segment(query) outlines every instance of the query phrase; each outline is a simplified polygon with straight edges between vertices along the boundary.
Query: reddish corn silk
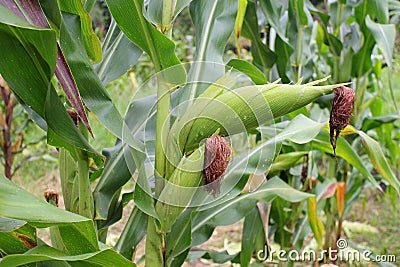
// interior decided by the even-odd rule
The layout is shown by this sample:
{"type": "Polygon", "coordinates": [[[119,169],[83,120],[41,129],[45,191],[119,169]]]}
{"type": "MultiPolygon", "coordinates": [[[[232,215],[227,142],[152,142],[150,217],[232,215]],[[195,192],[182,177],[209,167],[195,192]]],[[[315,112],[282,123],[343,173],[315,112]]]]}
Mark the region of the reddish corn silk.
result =
{"type": "Polygon", "coordinates": [[[204,162],[204,167],[202,172],[203,182],[206,191],[216,197],[220,192],[220,188],[223,177],[228,165],[232,152],[229,141],[225,138],[217,135],[208,138],[205,143],[204,162]]]}
{"type": "Polygon", "coordinates": [[[330,115],[330,142],[333,148],[335,157],[336,157],[336,143],[341,131],[349,124],[352,113],[354,102],[355,92],[350,88],[343,86],[334,89],[334,98],[332,108],[330,115]]]}

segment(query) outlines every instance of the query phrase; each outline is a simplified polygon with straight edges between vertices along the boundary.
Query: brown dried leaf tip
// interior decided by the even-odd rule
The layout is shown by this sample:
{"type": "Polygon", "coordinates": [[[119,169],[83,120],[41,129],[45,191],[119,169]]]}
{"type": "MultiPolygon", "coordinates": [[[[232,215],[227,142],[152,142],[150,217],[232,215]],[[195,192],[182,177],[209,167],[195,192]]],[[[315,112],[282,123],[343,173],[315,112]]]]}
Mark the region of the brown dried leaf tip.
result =
{"type": "Polygon", "coordinates": [[[203,181],[204,186],[206,191],[216,197],[220,192],[220,188],[223,177],[228,165],[232,152],[229,141],[223,137],[216,135],[207,139],[205,143],[204,166],[202,173],[203,181]]]}
{"type": "Polygon", "coordinates": [[[79,117],[76,111],[72,109],[67,109],[67,112],[73,121],[76,127],[78,127],[80,118],[79,117]]]}
{"type": "Polygon", "coordinates": [[[330,142],[333,148],[335,157],[336,157],[336,142],[339,136],[341,131],[349,124],[352,113],[354,102],[355,92],[350,88],[343,86],[334,89],[334,98],[332,108],[330,115],[330,142]]]}
{"type": "Polygon", "coordinates": [[[55,190],[51,189],[49,189],[44,192],[44,196],[47,202],[56,206],[58,206],[58,194],[55,190]]]}

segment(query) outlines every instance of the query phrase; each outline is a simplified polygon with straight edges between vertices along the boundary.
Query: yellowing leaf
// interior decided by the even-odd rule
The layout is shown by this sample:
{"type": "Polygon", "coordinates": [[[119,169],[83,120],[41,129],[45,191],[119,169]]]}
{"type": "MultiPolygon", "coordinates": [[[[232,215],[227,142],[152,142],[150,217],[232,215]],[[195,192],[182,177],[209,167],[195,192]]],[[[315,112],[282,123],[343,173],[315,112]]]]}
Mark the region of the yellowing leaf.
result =
{"type": "Polygon", "coordinates": [[[313,232],[315,238],[317,242],[319,248],[322,248],[323,242],[322,244],[322,240],[324,233],[324,227],[322,223],[319,219],[317,213],[317,205],[316,198],[315,196],[313,197],[308,199],[307,201],[307,205],[308,221],[313,232]]]}

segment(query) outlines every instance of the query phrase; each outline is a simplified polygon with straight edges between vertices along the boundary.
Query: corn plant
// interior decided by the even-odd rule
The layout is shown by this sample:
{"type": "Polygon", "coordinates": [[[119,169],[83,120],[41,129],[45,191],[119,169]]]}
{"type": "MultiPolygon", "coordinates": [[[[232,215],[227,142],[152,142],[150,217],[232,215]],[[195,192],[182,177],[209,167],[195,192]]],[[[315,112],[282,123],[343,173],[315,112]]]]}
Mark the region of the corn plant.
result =
{"type": "MultiPolygon", "coordinates": [[[[231,261],[247,267],[258,252],[268,246],[270,235],[284,249],[302,246],[304,238],[312,232],[321,250],[324,241],[328,243],[334,224],[323,239],[324,227],[317,217],[317,203],[324,200],[332,201],[333,188],[337,191],[338,237],[345,212],[344,197],[345,190],[356,190],[364,181],[380,186],[370,171],[372,165],[394,192],[399,192],[399,183],[377,142],[364,132],[370,128],[348,126],[351,108],[333,105],[332,115],[340,117],[345,109],[344,123],[337,124],[337,117],[331,117],[331,131],[324,108],[329,102],[323,96],[335,93],[336,104],[340,90],[354,77],[365,82],[372,67],[356,72],[358,76],[337,73],[347,62],[342,60],[345,54],[339,32],[331,33],[329,15],[317,9],[308,1],[154,0],[120,0],[106,1],[113,20],[102,44],[92,30],[89,12],[95,1],[0,0],[0,47],[7,53],[0,53],[0,73],[37,124],[47,132],[47,142],[59,149],[62,192],[66,211],[58,208],[55,195],[48,191],[46,203],[2,177],[0,191],[0,266],[38,265],[43,266],[135,266],[134,255],[140,241],[146,236],[144,261],[147,266],[181,266],[188,258],[205,257],[219,263],[231,261]],[[148,55],[154,67],[154,76],[141,87],[154,91],[154,95],[140,98],[134,97],[124,116],[118,112],[105,86],[120,77],[135,64],[144,52],[148,55]],[[217,226],[235,223],[244,218],[242,248],[238,255],[195,249],[208,240],[217,226]],[[184,8],[189,8],[195,30],[196,46],[194,62],[182,64],[175,53],[174,22],[184,8]],[[89,144],[96,133],[90,125],[88,112],[94,115],[117,139],[116,145],[100,153],[89,144]],[[252,63],[239,59],[224,60],[225,47],[232,33],[238,44],[243,37],[251,40],[252,63]],[[109,227],[121,219],[122,211],[129,202],[133,202],[133,209],[113,248],[106,244],[109,227]],[[313,160],[327,161],[324,175],[313,187],[313,176],[317,167],[313,160]],[[51,244],[46,244],[36,236],[36,228],[50,228],[51,244]],[[363,142],[367,157],[361,157],[355,140],[353,147],[340,133],[363,142]],[[333,69],[320,70],[320,63],[334,55],[333,69]],[[122,188],[131,178],[135,185],[131,193],[122,193],[122,188]],[[295,173],[289,171],[305,161],[303,172],[295,173]],[[345,182],[328,179],[342,176],[345,182]],[[251,185],[256,179],[262,180],[258,186],[251,185]],[[337,172],[338,164],[344,165],[343,171],[337,172]],[[93,192],[90,184],[97,179],[93,192]],[[309,105],[318,99],[320,105],[309,105]],[[268,38],[260,38],[260,31],[268,38]]],[[[387,37],[393,25],[376,23],[366,16],[381,16],[368,9],[359,19],[364,31],[371,30],[367,51],[377,43],[390,68],[391,49],[383,47],[382,38],[387,37]]],[[[362,106],[367,87],[356,88],[355,117],[360,118],[366,107],[362,106]]],[[[364,0],[348,5],[363,10],[364,0]]],[[[337,5],[346,10],[346,1],[340,1],[337,5]]],[[[326,216],[337,216],[327,208],[326,216]]],[[[363,60],[370,63],[371,52],[363,60]]],[[[349,199],[354,192],[346,191],[349,199]]]]}

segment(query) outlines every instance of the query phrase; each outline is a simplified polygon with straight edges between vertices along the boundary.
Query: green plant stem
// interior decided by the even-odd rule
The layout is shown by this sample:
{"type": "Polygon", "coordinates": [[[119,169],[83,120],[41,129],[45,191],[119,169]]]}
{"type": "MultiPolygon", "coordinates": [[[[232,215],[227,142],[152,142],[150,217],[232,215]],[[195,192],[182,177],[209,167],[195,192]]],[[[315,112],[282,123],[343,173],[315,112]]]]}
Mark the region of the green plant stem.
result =
{"type": "Polygon", "coordinates": [[[303,33],[304,27],[301,25],[298,26],[299,31],[297,37],[296,57],[295,73],[296,81],[296,82],[301,78],[302,68],[301,58],[302,52],[303,33]]]}
{"type": "Polygon", "coordinates": [[[334,83],[338,83],[340,79],[340,57],[338,56],[334,56],[333,65],[333,79],[334,83]]]}
{"type": "Polygon", "coordinates": [[[92,218],[93,216],[91,207],[93,204],[88,174],[89,172],[89,167],[88,156],[86,152],[81,150],[82,151],[77,151],[78,157],[77,165],[78,167],[78,172],[79,194],[79,200],[78,204],[79,210],[79,214],[88,218],[92,218]]]}
{"type": "Polygon", "coordinates": [[[173,18],[177,0],[164,0],[163,3],[162,21],[161,30],[167,37],[171,38],[172,27],[171,23],[173,18]]]}
{"type": "Polygon", "coordinates": [[[358,78],[357,77],[356,84],[355,99],[353,113],[354,114],[352,123],[358,121],[359,116],[362,112],[362,108],[364,96],[367,88],[367,80],[368,80],[366,76],[362,76],[358,78]]]}
{"type": "MultiPolygon", "coordinates": [[[[165,82],[168,77],[165,77],[162,72],[157,79],[158,84],[157,89],[157,106],[156,127],[155,170],[155,194],[156,198],[160,195],[163,189],[166,170],[166,154],[167,138],[170,128],[170,122],[169,118],[170,108],[170,90],[165,82]]],[[[155,218],[149,217],[148,221],[147,238],[145,252],[146,250],[146,266],[164,266],[164,260],[165,236],[157,230],[155,218]]],[[[170,24],[176,4],[176,0],[165,0],[163,3],[163,9],[161,31],[170,38],[172,37],[172,26],[170,24]],[[169,28],[164,28],[164,25],[169,25],[169,28]]],[[[160,65],[155,64],[157,73],[161,71],[160,65]]]]}
{"type": "Polygon", "coordinates": [[[331,240],[331,235],[333,230],[334,224],[335,226],[334,219],[335,219],[331,211],[331,204],[330,199],[328,199],[324,208],[324,209],[326,216],[325,235],[325,242],[323,247],[325,251],[328,251],[329,247],[332,247],[330,246],[331,240]]]}
{"type": "Polygon", "coordinates": [[[331,179],[334,178],[335,178],[336,174],[337,161],[332,157],[333,158],[328,158],[328,163],[326,177],[331,179]]]}
{"type": "MultiPolygon", "coordinates": [[[[94,214],[94,207],[93,198],[90,186],[89,173],[89,156],[87,152],[83,150],[76,149],[77,159],[77,177],[79,186],[78,193],[79,197],[78,202],[78,206],[79,214],[88,218],[93,218],[94,214]]],[[[79,128],[84,136],[87,138],[88,136],[88,131],[82,123],[80,123],[79,128]]]]}
{"type": "Polygon", "coordinates": [[[164,255],[163,255],[165,247],[165,242],[164,235],[158,231],[156,224],[156,219],[150,216],[149,216],[148,220],[148,224],[146,240],[146,249],[145,247],[146,255],[146,266],[157,266],[161,267],[164,266],[164,255]]]}
{"type": "Polygon", "coordinates": [[[340,32],[340,28],[342,17],[342,10],[343,4],[341,4],[338,0],[337,20],[337,23],[335,31],[335,36],[339,38],[340,32]]]}

